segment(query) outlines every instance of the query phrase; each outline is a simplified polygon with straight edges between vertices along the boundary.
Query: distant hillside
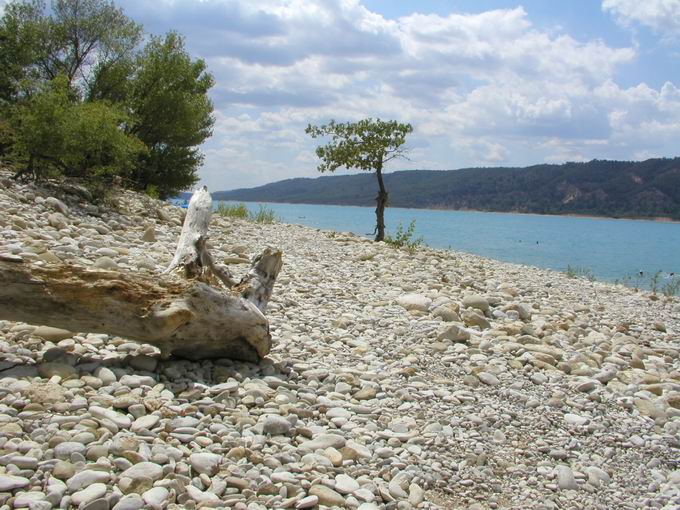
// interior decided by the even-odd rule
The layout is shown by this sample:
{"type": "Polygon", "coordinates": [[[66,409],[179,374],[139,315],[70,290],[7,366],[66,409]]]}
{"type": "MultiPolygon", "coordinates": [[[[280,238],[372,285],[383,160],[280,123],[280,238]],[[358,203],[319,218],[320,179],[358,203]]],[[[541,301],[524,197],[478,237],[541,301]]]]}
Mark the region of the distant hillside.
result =
{"type": "MultiPolygon", "coordinates": [[[[384,176],[391,206],[395,207],[472,210],[550,214],[577,214],[616,217],[667,217],[680,220],[680,158],[667,159],[651,159],[641,162],[628,162],[595,160],[585,163],[568,163],[560,165],[539,165],[523,168],[473,168],[444,171],[418,170],[394,172],[384,176]]],[[[281,181],[254,188],[214,192],[214,200],[227,200],[372,206],[375,202],[377,183],[374,173],[363,172],[347,176],[328,175],[313,179],[298,178],[281,181]]]]}

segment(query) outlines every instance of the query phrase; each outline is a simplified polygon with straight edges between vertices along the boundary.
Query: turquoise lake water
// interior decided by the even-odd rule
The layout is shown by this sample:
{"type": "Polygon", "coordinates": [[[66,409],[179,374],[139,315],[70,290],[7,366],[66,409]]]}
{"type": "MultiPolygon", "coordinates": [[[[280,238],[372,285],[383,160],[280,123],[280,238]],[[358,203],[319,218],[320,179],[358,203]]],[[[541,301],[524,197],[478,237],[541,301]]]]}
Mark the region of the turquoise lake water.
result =
{"type": "MultiPolygon", "coordinates": [[[[499,260],[564,271],[568,265],[590,269],[597,279],[612,281],[635,275],[642,271],[648,276],[658,271],[680,274],[680,224],[645,221],[556,216],[524,215],[520,214],[388,208],[385,217],[387,230],[393,234],[400,221],[406,228],[412,219],[416,221],[416,237],[422,236],[427,245],[438,248],[448,248],[499,260]]],[[[371,237],[375,224],[374,208],[364,207],[266,203],[282,221],[316,228],[350,232],[371,237]]],[[[256,212],[260,205],[256,203],[247,203],[249,210],[256,212]]]]}

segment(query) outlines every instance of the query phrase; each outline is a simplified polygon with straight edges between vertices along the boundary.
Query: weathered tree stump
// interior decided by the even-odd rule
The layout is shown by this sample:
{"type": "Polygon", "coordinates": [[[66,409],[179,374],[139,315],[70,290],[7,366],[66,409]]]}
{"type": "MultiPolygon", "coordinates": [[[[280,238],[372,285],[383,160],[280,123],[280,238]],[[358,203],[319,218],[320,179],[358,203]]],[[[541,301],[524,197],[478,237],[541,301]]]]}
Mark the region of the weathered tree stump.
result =
{"type": "Polygon", "coordinates": [[[227,270],[215,264],[207,248],[207,233],[212,211],[212,201],[206,187],[193,194],[173,260],[163,273],[157,276],[85,268],[66,264],[39,265],[19,258],[0,260],[0,318],[62,328],[80,332],[106,333],[153,345],[159,348],[164,356],[177,356],[193,360],[223,358],[257,362],[271,350],[271,338],[268,321],[264,314],[282,264],[281,251],[268,248],[254,260],[250,272],[237,284],[227,270]]]}

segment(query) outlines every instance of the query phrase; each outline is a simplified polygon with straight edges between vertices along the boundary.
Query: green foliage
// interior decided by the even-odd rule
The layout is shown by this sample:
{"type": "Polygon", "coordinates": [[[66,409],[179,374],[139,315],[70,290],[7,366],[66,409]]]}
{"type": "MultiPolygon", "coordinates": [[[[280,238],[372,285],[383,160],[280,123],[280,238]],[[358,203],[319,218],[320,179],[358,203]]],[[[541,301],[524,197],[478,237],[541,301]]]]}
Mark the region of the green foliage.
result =
{"type": "Polygon", "coordinates": [[[208,72],[203,60],[192,61],[184,46],[183,38],[175,33],[170,33],[163,38],[153,37],[138,57],[130,85],[128,104],[134,115],[128,132],[135,135],[150,149],[134,176],[134,180],[143,188],[150,184],[157,186],[162,198],[188,188],[197,182],[196,170],[204,158],[197,147],[211,135],[214,121],[212,114],[213,106],[206,93],[215,81],[208,72]]]}
{"type": "Polygon", "coordinates": [[[0,21],[0,103],[11,103],[26,95],[39,84],[40,69],[36,62],[44,58],[44,52],[39,51],[46,29],[42,13],[44,9],[44,3],[36,0],[21,2],[11,2],[4,6],[4,13],[0,21]]]}
{"type": "Polygon", "coordinates": [[[53,0],[49,10],[41,0],[23,0],[8,3],[0,20],[0,136],[0,155],[11,150],[22,171],[36,176],[59,175],[90,177],[116,174],[141,191],[152,190],[163,198],[188,188],[197,181],[196,171],[204,158],[197,147],[210,136],[213,123],[212,106],[207,94],[214,81],[202,60],[192,60],[185,49],[183,37],[175,33],[152,38],[140,52],[137,47],[142,37],[142,29],[109,0],[53,0]]]}
{"type": "Polygon", "coordinates": [[[101,178],[130,174],[139,156],[145,152],[145,148],[139,140],[123,132],[119,127],[129,119],[120,108],[102,102],[92,103],[82,103],[70,101],[65,77],[58,77],[27,101],[21,108],[17,108],[13,120],[15,131],[12,157],[19,170],[40,177],[51,175],[62,175],[81,178],[96,177],[101,178]]]}
{"type": "Polygon", "coordinates": [[[415,232],[415,220],[412,220],[406,230],[403,229],[403,225],[399,223],[394,237],[388,234],[384,240],[386,243],[397,248],[406,248],[410,253],[414,253],[423,243],[424,241],[422,237],[414,238],[415,232]]]}
{"type": "MultiPolygon", "coordinates": [[[[123,14],[112,2],[104,0],[54,0],[48,12],[42,0],[28,0],[7,4],[0,26],[0,36],[6,44],[0,54],[0,59],[11,65],[9,69],[0,71],[16,73],[12,85],[6,91],[9,97],[15,97],[22,88],[19,83],[24,78],[37,85],[54,79],[60,75],[65,76],[70,88],[79,95],[91,79],[94,67],[104,67],[130,57],[134,49],[141,40],[142,28],[123,14]]],[[[5,85],[7,77],[4,73],[0,81],[5,85]]]]}
{"type": "Polygon", "coordinates": [[[676,276],[671,276],[669,281],[663,284],[661,288],[662,293],[667,297],[670,297],[680,295],[680,277],[676,276]]]}
{"type": "Polygon", "coordinates": [[[155,199],[159,199],[160,197],[160,193],[157,186],[151,184],[147,186],[145,190],[145,194],[150,197],[155,199]]]}
{"type": "Polygon", "coordinates": [[[590,269],[584,267],[580,267],[568,265],[564,273],[570,278],[583,278],[591,282],[597,281],[594,274],[590,269]]]}
{"type": "Polygon", "coordinates": [[[244,219],[249,219],[249,211],[244,203],[230,205],[220,202],[216,210],[217,214],[224,217],[244,219]]]}
{"type": "Polygon", "coordinates": [[[388,194],[385,188],[382,173],[383,165],[396,158],[405,157],[406,150],[403,146],[407,135],[413,131],[412,125],[369,118],[353,123],[337,123],[332,119],[328,125],[316,126],[308,125],[305,132],[313,138],[330,136],[331,140],[325,145],[316,147],[316,153],[322,162],[317,167],[320,172],[333,171],[340,167],[351,168],[368,171],[375,171],[379,186],[376,211],[376,241],[382,241],[384,237],[384,210],[388,204],[388,194]]]}
{"type": "Polygon", "coordinates": [[[260,204],[257,212],[250,211],[244,203],[241,203],[230,205],[220,202],[217,208],[216,213],[224,217],[242,219],[262,224],[274,224],[277,220],[274,211],[270,208],[263,204],[260,204]]]}
{"type": "Polygon", "coordinates": [[[654,296],[655,294],[656,296],[658,289],[659,291],[659,284],[662,273],[661,271],[657,271],[657,272],[653,274],[650,278],[649,287],[650,285],[650,290],[654,296]]]}
{"type": "Polygon", "coordinates": [[[333,119],[328,125],[316,126],[308,125],[305,132],[313,138],[330,136],[331,140],[327,145],[316,147],[316,154],[322,160],[318,167],[319,172],[333,171],[340,167],[353,168],[369,171],[380,170],[384,164],[391,160],[405,155],[405,149],[402,147],[406,140],[406,136],[414,130],[410,124],[403,124],[396,121],[384,121],[369,118],[353,123],[336,123],[333,119]]]}
{"type": "Polygon", "coordinates": [[[250,216],[252,220],[257,223],[264,224],[271,224],[275,223],[276,219],[274,211],[266,206],[260,203],[258,211],[250,216]]]}

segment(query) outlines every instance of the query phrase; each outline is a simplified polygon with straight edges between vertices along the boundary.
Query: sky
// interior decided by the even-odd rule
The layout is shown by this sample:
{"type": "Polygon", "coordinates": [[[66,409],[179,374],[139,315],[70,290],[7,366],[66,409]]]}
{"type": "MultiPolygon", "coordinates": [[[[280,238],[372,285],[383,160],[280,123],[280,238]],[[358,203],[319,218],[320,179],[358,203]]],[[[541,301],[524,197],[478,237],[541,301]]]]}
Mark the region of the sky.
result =
{"type": "Polygon", "coordinates": [[[680,156],[680,0],[284,0],[115,0],[128,16],[143,24],[147,33],[162,34],[173,29],[184,35],[191,55],[205,60],[217,83],[210,92],[215,108],[214,135],[204,144],[205,162],[198,175],[213,191],[254,186],[293,177],[316,177],[318,161],[314,151],[317,142],[303,132],[308,123],[346,122],[369,117],[411,123],[415,131],[408,137],[409,160],[392,161],[387,170],[418,169],[452,169],[476,166],[516,166],[596,159],[639,159],[680,156]]]}

